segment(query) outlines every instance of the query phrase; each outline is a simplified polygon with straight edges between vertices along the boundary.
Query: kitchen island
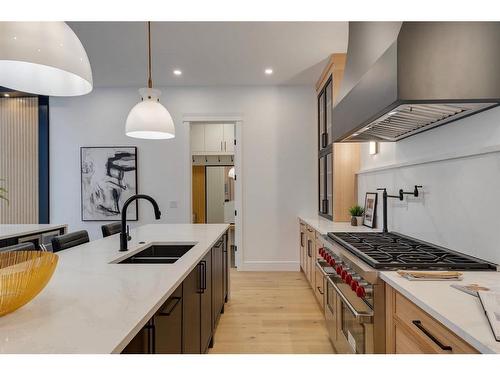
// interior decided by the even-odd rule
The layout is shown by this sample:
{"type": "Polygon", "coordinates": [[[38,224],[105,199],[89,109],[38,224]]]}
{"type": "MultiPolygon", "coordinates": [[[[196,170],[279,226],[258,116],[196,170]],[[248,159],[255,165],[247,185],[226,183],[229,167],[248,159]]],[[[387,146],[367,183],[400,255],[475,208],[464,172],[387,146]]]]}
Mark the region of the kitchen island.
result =
{"type": "Polygon", "coordinates": [[[50,283],[35,299],[17,311],[0,318],[0,353],[120,353],[162,306],[169,297],[227,231],[228,224],[153,224],[131,229],[128,252],[119,252],[119,239],[117,235],[94,241],[59,252],[59,262],[50,283]],[[153,244],[177,244],[194,244],[192,248],[173,264],[116,264],[153,244]]]}

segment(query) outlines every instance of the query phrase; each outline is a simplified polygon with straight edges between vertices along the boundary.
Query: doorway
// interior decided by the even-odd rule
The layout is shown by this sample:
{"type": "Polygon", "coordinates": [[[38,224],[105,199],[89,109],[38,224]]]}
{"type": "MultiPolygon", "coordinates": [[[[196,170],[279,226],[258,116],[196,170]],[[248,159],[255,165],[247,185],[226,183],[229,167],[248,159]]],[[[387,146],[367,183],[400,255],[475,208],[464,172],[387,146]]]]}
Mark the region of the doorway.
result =
{"type": "Polygon", "coordinates": [[[192,215],[192,223],[199,223],[213,224],[222,223],[229,224],[228,247],[230,251],[230,263],[232,268],[237,268],[240,263],[241,255],[239,244],[241,240],[241,220],[238,216],[238,209],[240,205],[238,190],[242,188],[240,184],[241,178],[236,173],[239,168],[239,149],[237,140],[238,122],[190,121],[191,157],[192,215]]]}

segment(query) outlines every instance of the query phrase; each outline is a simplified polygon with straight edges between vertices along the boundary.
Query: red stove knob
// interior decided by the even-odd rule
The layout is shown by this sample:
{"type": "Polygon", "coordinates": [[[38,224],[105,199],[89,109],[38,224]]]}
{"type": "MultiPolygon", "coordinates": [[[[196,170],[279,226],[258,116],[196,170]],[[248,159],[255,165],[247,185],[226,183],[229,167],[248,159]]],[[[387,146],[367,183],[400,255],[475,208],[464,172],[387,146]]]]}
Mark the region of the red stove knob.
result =
{"type": "Polygon", "coordinates": [[[347,272],[348,271],[344,270],[341,272],[341,276],[342,280],[346,281],[344,280],[346,280],[347,272]]]}
{"type": "Polygon", "coordinates": [[[356,280],[352,280],[350,286],[351,284],[351,288],[355,293],[359,284],[358,283],[356,280]]]}
{"type": "Polygon", "coordinates": [[[338,265],[336,268],[336,272],[339,276],[341,274],[343,270],[342,266],[338,265]]]}
{"type": "Polygon", "coordinates": [[[325,249],[324,248],[320,248],[319,250],[319,254],[324,257],[325,253],[325,249]]]}
{"type": "Polygon", "coordinates": [[[326,261],[328,262],[330,257],[331,256],[327,253],[325,254],[323,255],[325,256],[323,256],[326,261]]]}
{"type": "Polygon", "coordinates": [[[350,284],[352,280],[352,276],[351,274],[347,274],[344,281],[345,281],[346,284],[350,285],[350,284]]]}
{"type": "Polygon", "coordinates": [[[366,293],[364,287],[360,286],[358,286],[356,290],[356,295],[361,298],[365,297],[366,293]]]}
{"type": "Polygon", "coordinates": [[[333,266],[331,267],[335,266],[336,262],[335,259],[331,258],[329,261],[330,266],[333,266]]]}

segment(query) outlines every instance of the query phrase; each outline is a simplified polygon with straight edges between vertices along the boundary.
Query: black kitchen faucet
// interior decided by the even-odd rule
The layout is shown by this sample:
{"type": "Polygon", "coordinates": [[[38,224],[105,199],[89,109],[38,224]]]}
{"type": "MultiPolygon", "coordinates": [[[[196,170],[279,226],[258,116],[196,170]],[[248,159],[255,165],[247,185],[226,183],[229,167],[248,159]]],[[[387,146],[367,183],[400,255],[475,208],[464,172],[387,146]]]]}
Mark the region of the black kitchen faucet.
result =
{"type": "Polygon", "coordinates": [[[399,201],[403,201],[404,197],[404,195],[413,195],[414,197],[418,197],[419,195],[419,191],[418,189],[423,187],[420,185],[415,185],[414,190],[413,192],[406,192],[402,189],[399,190],[399,194],[397,195],[389,195],[386,188],[377,188],[377,190],[383,191],[383,232],[386,233],[388,232],[387,221],[387,198],[395,198],[401,200],[399,201]]]}
{"type": "Polygon", "coordinates": [[[147,195],[142,194],[134,195],[127,199],[123,206],[122,211],[121,221],[120,244],[120,251],[127,251],[128,249],[127,243],[129,239],[129,234],[126,223],[127,213],[127,209],[130,204],[134,201],[140,199],[145,199],[149,201],[153,206],[156,220],[160,220],[161,214],[157,202],[151,197],[147,195]]]}

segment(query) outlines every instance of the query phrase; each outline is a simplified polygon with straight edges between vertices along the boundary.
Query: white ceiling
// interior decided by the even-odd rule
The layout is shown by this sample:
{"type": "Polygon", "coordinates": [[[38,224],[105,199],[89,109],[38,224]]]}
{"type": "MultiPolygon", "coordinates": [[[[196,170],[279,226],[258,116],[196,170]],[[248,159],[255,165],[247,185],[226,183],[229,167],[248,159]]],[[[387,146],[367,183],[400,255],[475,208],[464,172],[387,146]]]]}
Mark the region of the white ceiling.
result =
{"type": "MultiPolygon", "coordinates": [[[[153,22],[152,27],[153,67],[153,78],[155,86],[176,85],[267,85],[312,84],[317,80],[330,54],[347,52],[347,22],[153,22]],[[268,77],[263,72],[266,67],[272,67],[275,73],[268,77]],[[182,69],[182,76],[173,76],[173,69],[182,69]]],[[[69,24],[80,38],[88,54],[92,67],[95,87],[137,86],[141,87],[146,85],[147,73],[146,24],[139,22],[70,22],[69,24]]]]}

